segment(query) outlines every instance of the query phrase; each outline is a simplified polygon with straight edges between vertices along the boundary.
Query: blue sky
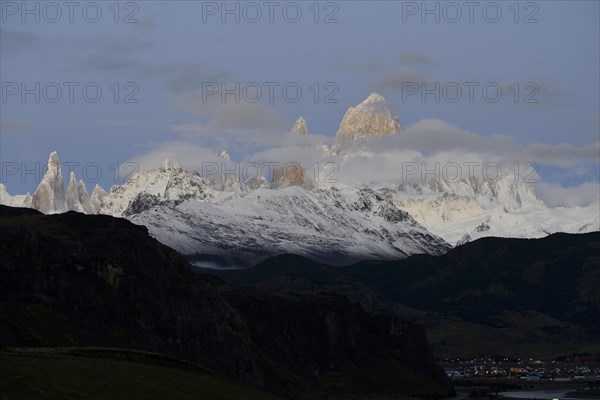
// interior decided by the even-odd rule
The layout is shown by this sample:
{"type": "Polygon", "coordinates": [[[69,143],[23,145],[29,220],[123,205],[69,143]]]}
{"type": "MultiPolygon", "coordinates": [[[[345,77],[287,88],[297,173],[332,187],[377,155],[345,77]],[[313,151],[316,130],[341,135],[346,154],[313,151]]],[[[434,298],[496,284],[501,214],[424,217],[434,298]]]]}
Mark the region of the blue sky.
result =
{"type": "MultiPolygon", "coordinates": [[[[223,15],[222,2],[162,1],[121,2],[117,16],[113,2],[79,2],[70,23],[68,8],[61,7],[62,16],[38,2],[25,2],[33,14],[26,14],[21,2],[2,1],[0,30],[0,77],[2,82],[0,162],[32,169],[37,161],[44,165],[50,152],[56,149],[62,161],[80,162],[75,170],[81,178],[81,166],[92,161],[102,168],[102,178],[85,180],[90,190],[96,180],[106,189],[115,182],[111,166],[139,159],[150,160],[164,148],[173,149],[174,157],[190,158],[189,148],[205,149],[197,157],[225,148],[238,160],[249,156],[269,131],[285,135],[299,114],[307,118],[310,133],[332,138],[346,109],[376,91],[385,97],[393,113],[399,116],[404,128],[432,118],[484,138],[507,134],[515,145],[489,151],[520,151],[540,164],[540,175],[548,182],[568,186],[598,181],[598,156],[600,96],[600,1],[476,2],[471,21],[465,3],[384,1],[274,2],[273,22],[269,22],[269,9],[262,0],[249,8],[242,2],[227,2],[228,9],[240,9],[238,24],[234,14],[223,15]],[[225,108],[218,94],[203,98],[202,89],[212,82],[246,87],[248,96],[254,96],[252,81],[264,90],[257,103],[231,104],[230,94],[225,108]],[[421,88],[435,88],[436,83],[449,91],[439,97],[402,94],[412,83],[421,88]],[[101,88],[103,97],[96,103],[85,100],[81,87],[101,88]],[[302,95],[295,104],[284,97],[281,87],[302,88],[302,95]],[[482,88],[502,88],[502,97],[495,103],[484,95],[482,88]],[[35,93],[21,97],[22,84],[33,90],[39,81],[41,102],[35,103],[35,93]],[[55,85],[62,87],[62,97],[53,104],[55,85]],[[273,102],[267,97],[269,81],[275,85],[273,102]],[[465,82],[476,85],[470,102],[465,82]],[[452,102],[456,85],[464,89],[457,101],[452,102]],[[68,84],[75,85],[73,101],[68,101],[68,84]],[[257,8],[263,16],[252,24],[257,8]],[[103,12],[92,24],[97,9],[103,12]],[[292,24],[298,9],[303,14],[292,24]],[[39,23],[34,20],[39,6],[39,23]]],[[[38,184],[33,175],[3,175],[2,180],[12,194],[33,191],[38,184]]],[[[419,143],[420,151],[428,152],[428,143],[419,143]]],[[[453,145],[470,147],[472,139],[453,145]]]]}

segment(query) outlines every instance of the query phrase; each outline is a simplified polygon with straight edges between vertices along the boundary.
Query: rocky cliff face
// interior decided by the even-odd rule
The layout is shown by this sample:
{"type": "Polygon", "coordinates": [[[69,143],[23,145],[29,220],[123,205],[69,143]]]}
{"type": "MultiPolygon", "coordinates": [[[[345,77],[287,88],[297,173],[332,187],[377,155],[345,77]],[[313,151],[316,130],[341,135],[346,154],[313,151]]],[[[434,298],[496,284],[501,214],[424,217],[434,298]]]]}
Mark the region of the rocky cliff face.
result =
{"type": "MultiPolygon", "coordinates": [[[[293,398],[300,393],[319,392],[323,383],[314,377],[341,373],[349,365],[361,372],[380,362],[393,362],[446,394],[452,388],[434,362],[422,331],[406,321],[388,315],[367,313],[341,296],[297,296],[292,299],[248,289],[236,289],[216,277],[197,274],[181,255],[150,237],[145,227],[135,225],[126,220],[100,215],[91,216],[70,212],[58,215],[44,215],[34,210],[0,207],[0,347],[23,346],[99,346],[147,350],[180,357],[232,375],[244,383],[284,394],[284,398],[293,398]]],[[[368,387],[378,387],[369,379],[364,383],[368,387]]],[[[392,381],[403,377],[392,376],[392,381]]]]}
{"type": "MultiPolygon", "coordinates": [[[[347,365],[360,366],[361,373],[368,374],[375,364],[375,360],[384,361],[389,365],[398,362],[428,377],[431,392],[444,396],[452,386],[444,372],[435,362],[423,330],[416,325],[398,316],[365,313],[359,304],[350,304],[345,296],[322,293],[313,296],[294,294],[268,294],[252,289],[238,289],[225,292],[226,298],[242,315],[248,323],[252,338],[259,348],[264,349],[268,358],[277,364],[287,366],[288,372],[302,377],[313,385],[323,385],[329,375],[336,374],[347,365]]],[[[380,394],[394,387],[394,382],[381,382],[380,394]]],[[[277,375],[278,371],[269,370],[268,376],[277,375]]],[[[302,390],[292,386],[291,391],[302,390]]],[[[405,393],[418,394],[410,391],[405,393]]]]}
{"type": "Polygon", "coordinates": [[[392,116],[384,98],[377,93],[373,93],[365,100],[356,107],[350,107],[345,114],[341,122],[336,135],[336,140],[338,144],[343,145],[358,139],[365,139],[379,137],[385,135],[394,135],[399,133],[400,129],[399,119],[392,116]]]}
{"type": "Polygon", "coordinates": [[[248,384],[262,386],[263,374],[256,348],[248,337],[247,328],[237,312],[207,283],[195,277],[184,258],[171,249],[150,238],[145,227],[136,226],[125,220],[104,216],[89,216],[73,213],[45,216],[33,210],[0,207],[0,235],[3,239],[0,243],[0,346],[63,346],[76,345],[120,347],[162,352],[197,362],[208,367],[226,371],[248,384]]]}

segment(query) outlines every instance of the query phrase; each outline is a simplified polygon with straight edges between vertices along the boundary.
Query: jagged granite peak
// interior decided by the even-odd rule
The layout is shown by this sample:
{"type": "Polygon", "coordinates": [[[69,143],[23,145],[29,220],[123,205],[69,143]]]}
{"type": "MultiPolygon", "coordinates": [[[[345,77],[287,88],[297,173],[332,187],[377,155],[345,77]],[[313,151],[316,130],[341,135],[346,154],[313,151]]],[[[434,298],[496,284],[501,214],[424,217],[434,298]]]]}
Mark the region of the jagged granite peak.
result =
{"type": "Polygon", "coordinates": [[[379,114],[386,116],[392,116],[387,106],[387,104],[383,96],[375,92],[370,94],[367,98],[356,107],[361,110],[367,112],[379,114]]]}
{"type": "Polygon", "coordinates": [[[340,144],[347,143],[357,139],[365,139],[378,137],[386,135],[394,135],[400,133],[400,123],[398,117],[393,117],[384,98],[377,93],[373,93],[366,99],[355,107],[350,107],[345,114],[336,133],[336,141],[340,144]]]}
{"type": "Polygon", "coordinates": [[[69,183],[67,191],[67,203],[69,210],[84,213],[91,213],[90,202],[90,198],[84,183],[83,181],[77,181],[76,177],[75,172],[71,171],[70,176],[69,183]]]}
{"type": "Polygon", "coordinates": [[[106,198],[107,192],[97,183],[90,198],[89,205],[89,213],[96,214],[100,212],[105,196],[106,198]]]}
{"type": "Polygon", "coordinates": [[[225,161],[229,161],[232,159],[226,150],[222,150],[219,154],[218,156],[223,160],[225,161]]]}
{"type": "Polygon", "coordinates": [[[0,204],[9,206],[14,207],[20,207],[31,208],[32,197],[29,192],[25,195],[18,195],[12,196],[7,190],[4,184],[0,183],[0,204]]]}
{"type": "Polygon", "coordinates": [[[291,133],[296,134],[303,135],[307,135],[308,133],[307,123],[303,116],[300,116],[296,121],[293,127],[292,128],[291,133]]]}
{"type": "Polygon", "coordinates": [[[57,154],[54,150],[50,155],[48,162],[48,168],[42,180],[33,195],[32,202],[32,207],[43,213],[47,214],[60,213],[68,211],[68,207],[65,193],[63,177],[59,159],[57,154]]]}

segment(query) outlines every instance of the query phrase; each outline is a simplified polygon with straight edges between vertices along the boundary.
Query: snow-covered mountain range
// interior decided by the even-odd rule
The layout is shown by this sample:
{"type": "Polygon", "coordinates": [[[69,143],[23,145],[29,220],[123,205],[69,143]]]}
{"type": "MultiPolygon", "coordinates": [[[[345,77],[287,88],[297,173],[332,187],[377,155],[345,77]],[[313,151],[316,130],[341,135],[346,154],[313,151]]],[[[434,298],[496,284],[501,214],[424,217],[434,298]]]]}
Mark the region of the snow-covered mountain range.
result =
{"type": "MultiPolygon", "coordinates": [[[[0,183],[0,204],[34,208],[46,213],[58,213],[70,210],[87,213],[100,213],[123,217],[146,226],[154,237],[204,265],[220,267],[251,265],[268,257],[284,253],[300,254],[325,262],[342,265],[365,259],[392,259],[420,253],[441,254],[454,245],[485,236],[524,237],[540,237],[559,231],[578,233],[600,230],[599,211],[597,203],[587,207],[551,208],[537,197],[532,187],[514,176],[505,176],[493,181],[472,177],[451,180],[440,177],[428,181],[395,185],[362,185],[305,183],[303,179],[289,179],[282,185],[282,176],[260,177],[245,181],[231,177],[206,179],[197,172],[180,168],[175,162],[166,160],[159,169],[136,172],[124,185],[115,185],[107,193],[97,184],[90,197],[84,184],[71,172],[66,192],[58,154],[54,153],[49,156],[47,172],[33,195],[13,196],[0,183]]],[[[399,133],[399,122],[391,116],[383,97],[373,94],[357,107],[348,109],[337,138],[345,142],[399,133]]],[[[306,120],[299,118],[291,132],[307,135],[306,120]]],[[[229,153],[221,151],[221,160],[230,161],[229,153]]]]}
{"type": "Polygon", "coordinates": [[[521,180],[510,175],[494,181],[471,177],[451,181],[440,178],[423,183],[400,185],[395,201],[396,206],[406,211],[429,230],[453,244],[459,244],[485,236],[531,238],[539,238],[557,232],[582,233],[600,230],[599,216],[600,210],[598,203],[584,207],[549,207],[537,197],[533,188],[521,180]]]}
{"type": "MultiPolygon", "coordinates": [[[[246,182],[224,188],[221,182],[206,180],[194,171],[187,171],[170,162],[165,162],[160,169],[135,173],[126,184],[113,186],[107,194],[98,185],[90,198],[72,172],[68,192],[53,179],[54,174],[61,174],[56,153],[51,153],[48,171],[34,197],[42,212],[62,212],[68,209],[81,212],[108,214],[127,218],[135,223],[147,226],[151,234],[162,242],[189,256],[211,255],[217,257],[220,265],[250,265],[271,256],[285,253],[300,254],[335,264],[346,264],[363,259],[383,259],[400,258],[419,253],[441,254],[450,248],[449,244],[420,225],[408,214],[395,206],[390,195],[384,195],[369,189],[337,188],[308,190],[295,186],[279,189],[250,185],[246,182]]],[[[2,203],[17,206],[29,206],[19,201],[27,197],[10,197],[3,188],[2,203]]]]}

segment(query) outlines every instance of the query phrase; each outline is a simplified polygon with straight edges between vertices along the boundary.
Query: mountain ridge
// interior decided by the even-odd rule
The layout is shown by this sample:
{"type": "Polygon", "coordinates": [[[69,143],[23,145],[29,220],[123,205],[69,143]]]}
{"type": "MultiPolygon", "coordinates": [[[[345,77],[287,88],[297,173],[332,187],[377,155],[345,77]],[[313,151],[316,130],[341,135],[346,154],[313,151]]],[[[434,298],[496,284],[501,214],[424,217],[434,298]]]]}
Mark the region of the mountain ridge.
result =
{"type": "Polygon", "coordinates": [[[549,208],[537,198],[533,189],[519,178],[507,176],[491,181],[478,178],[442,179],[384,187],[321,186],[302,188],[292,183],[275,189],[266,180],[246,182],[204,178],[194,171],[186,170],[171,162],[159,169],[134,173],[126,184],[113,186],[107,193],[97,184],[90,197],[84,184],[71,173],[67,192],[51,180],[49,175],[62,175],[57,155],[53,152],[49,161],[49,169],[34,196],[10,196],[0,183],[0,203],[15,206],[37,206],[48,212],[60,212],[50,207],[56,204],[81,212],[126,217],[137,223],[146,225],[155,237],[189,256],[204,254],[224,257],[247,266],[274,255],[295,252],[328,262],[332,261],[346,265],[362,259],[392,259],[418,253],[440,254],[467,237],[474,239],[485,236],[542,237],[556,231],[583,232],[600,230],[597,210],[592,206],[585,208],[549,208]]]}
{"type": "MultiPolygon", "coordinates": [[[[297,118],[291,133],[298,149],[315,151],[327,160],[335,160],[334,173],[339,169],[347,181],[321,181],[311,165],[298,161],[289,168],[277,167],[265,175],[249,178],[222,173],[207,178],[194,171],[181,168],[175,160],[164,160],[158,169],[134,172],[124,184],[112,186],[108,192],[96,185],[90,197],[84,183],[71,171],[65,193],[61,166],[56,151],[50,154],[46,174],[33,194],[11,196],[0,183],[0,204],[38,209],[47,214],[73,211],[122,217],[147,226],[153,236],[190,257],[209,256],[224,260],[223,266],[250,266],[276,254],[297,253],[322,261],[346,265],[364,259],[393,259],[420,253],[439,254],[460,243],[486,236],[519,237],[542,237],[554,232],[582,232],[600,231],[600,217],[597,203],[582,207],[548,207],[536,194],[534,188],[518,175],[502,175],[491,179],[471,175],[452,178],[438,174],[433,178],[382,184],[368,183],[358,184],[342,170],[347,165],[350,171],[364,162],[377,162],[386,155],[375,150],[375,141],[380,137],[400,134],[400,122],[393,117],[383,96],[373,93],[356,106],[349,108],[341,122],[333,147],[304,140],[301,136],[309,136],[305,117],[297,118]]],[[[225,171],[236,170],[240,165],[223,149],[215,154],[225,171]]]]}
{"type": "Polygon", "coordinates": [[[369,310],[396,313],[408,317],[425,328],[438,358],[451,357],[468,357],[499,354],[516,357],[533,357],[547,359],[577,353],[588,353],[600,359],[600,348],[596,345],[600,329],[600,297],[596,288],[600,285],[600,232],[583,234],[556,233],[540,239],[523,239],[486,237],[461,245],[440,256],[416,255],[398,261],[366,261],[340,268],[293,255],[284,255],[272,258],[250,269],[210,272],[238,285],[246,285],[276,293],[316,293],[324,291],[342,294],[369,310]]]}

